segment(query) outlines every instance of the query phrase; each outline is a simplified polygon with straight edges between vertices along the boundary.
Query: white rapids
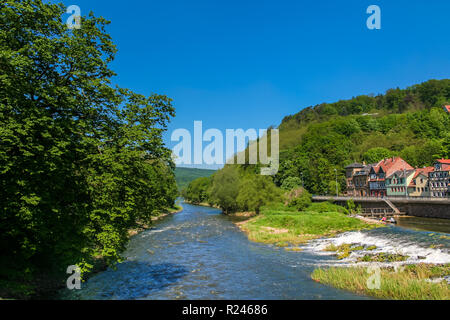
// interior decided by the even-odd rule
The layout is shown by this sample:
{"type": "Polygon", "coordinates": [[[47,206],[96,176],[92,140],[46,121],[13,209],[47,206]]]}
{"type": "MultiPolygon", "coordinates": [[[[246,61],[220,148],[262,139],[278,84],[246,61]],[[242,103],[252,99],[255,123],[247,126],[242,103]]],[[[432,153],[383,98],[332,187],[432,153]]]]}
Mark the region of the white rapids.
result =
{"type": "MultiPolygon", "coordinates": [[[[312,241],[304,247],[304,250],[316,254],[326,256],[332,256],[336,254],[335,252],[328,252],[323,250],[331,245],[338,246],[344,244],[349,244],[353,245],[364,246],[365,250],[353,251],[347,258],[340,260],[328,260],[323,264],[330,265],[350,265],[355,263],[359,257],[369,254],[385,253],[392,254],[400,254],[409,258],[405,261],[401,262],[381,263],[384,265],[393,265],[419,263],[440,264],[450,263],[450,253],[447,248],[436,246],[423,246],[416,242],[412,242],[395,238],[386,237],[382,235],[372,235],[361,232],[348,232],[334,238],[320,239],[312,241]],[[376,246],[375,250],[366,250],[371,246],[376,246]]],[[[357,264],[368,264],[363,262],[357,264]]]]}

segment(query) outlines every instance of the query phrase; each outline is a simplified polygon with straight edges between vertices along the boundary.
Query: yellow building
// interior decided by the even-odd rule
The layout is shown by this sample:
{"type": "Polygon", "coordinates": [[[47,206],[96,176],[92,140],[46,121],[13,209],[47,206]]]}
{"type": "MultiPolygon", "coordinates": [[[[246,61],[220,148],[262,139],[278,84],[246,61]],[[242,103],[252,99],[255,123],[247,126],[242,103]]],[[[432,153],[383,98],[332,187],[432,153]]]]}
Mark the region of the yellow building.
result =
{"type": "Polygon", "coordinates": [[[409,185],[408,186],[408,196],[413,197],[430,197],[431,193],[430,194],[430,189],[428,176],[429,172],[433,172],[433,167],[425,167],[427,168],[416,169],[415,175],[413,177],[409,185]]]}

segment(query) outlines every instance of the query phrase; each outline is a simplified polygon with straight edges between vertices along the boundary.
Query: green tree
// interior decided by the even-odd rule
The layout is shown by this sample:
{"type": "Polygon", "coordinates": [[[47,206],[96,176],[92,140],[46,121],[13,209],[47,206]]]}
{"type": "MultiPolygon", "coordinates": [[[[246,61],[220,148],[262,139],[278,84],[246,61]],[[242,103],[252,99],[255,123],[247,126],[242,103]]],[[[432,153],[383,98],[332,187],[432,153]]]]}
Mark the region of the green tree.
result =
{"type": "Polygon", "coordinates": [[[395,110],[393,111],[401,112],[405,110],[407,106],[405,101],[406,95],[406,91],[398,88],[394,89],[391,89],[386,92],[385,98],[386,108],[390,110],[395,110]]]}
{"type": "Polygon", "coordinates": [[[211,179],[208,177],[201,177],[191,182],[188,186],[188,187],[184,193],[184,196],[186,200],[196,204],[199,204],[208,201],[208,190],[210,187],[211,183],[211,179]]]}
{"type": "Polygon", "coordinates": [[[302,186],[302,179],[298,177],[296,177],[288,176],[283,182],[281,186],[282,189],[287,190],[291,190],[302,186]]]}
{"type": "Polygon", "coordinates": [[[377,148],[372,148],[367,151],[363,154],[363,159],[368,163],[376,163],[386,158],[389,158],[393,156],[393,153],[389,150],[385,148],[381,147],[375,147],[377,148]]]}
{"type": "Polygon", "coordinates": [[[239,193],[239,183],[240,179],[239,174],[239,168],[234,165],[227,165],[212,176],[212,184],[209,193],[212,201],[216,204],[222,209],[225,214],[229,214],[237,209],[237,203],[236,199],[239,193]]]}
{"type": "Polygon", "coordinates": [[[41,272],[65,277],[66,266],[77,264],[85,271],[91,269],[94,256],[102,256],[109,264],[120,260],[120,253],[128,239],[127,230],[141,221],[150,223],[150,217],[167,206],[172,206],[177,193],[170,150],[163,146],[162,135],[175,111],[169,98],[156,94],[146,97],[112,85],[112,77],[116,74],[108,67],[117,50],[105,29],[107,21],[92,14],[82,18],[81,29],[69,30],[60,17],[66,12],[63,4],[52,4],[38,0],[7,0],[0,4],[0,191],[2,211],[0,218],[0,282],[6,279],[30,279],[41,272]]]}
{"type": "Polygon", "coordinates": [[[338,183],[336,183],[336,180],[331,180],[328,185],[328,194],[335,196],[336,194],[336,189],[338,193],[338,195],[339,195],[341,191],[341,186],[338,181],[338,183]]]}
{"type": "Polygon", "coordinates": [[[357,208],[353,200],[354,199],[351,199],[347,201],[347,208],[350,214],[356,214],[358,212],[357,209],[357,208]]]}
{"type": "Polygon", "coordinates": [[[288,206],[291,207],[295,208],[299,211],[303,211],[309,207],[312,203],[312,196],[306,189],[300,188],[292,190],[287,196],[288,198],[288,206]]]}
{"type": "Polygon", "coordinates": [[[407,146],[402,150],[400,154],[401,158],[405,160],[406,162],[415,167],[416,167],[420,166],[421,160],[419,160],[419,147],[417,146],[407,146]]]}
{"type": "Polygon", "coordinates": [[[257,214],[261,213],[260,212],[260,208],[265,205],[276,200],[280,200],[280,193],[272,181],[270,177],[258,175],[259,174],[251,174],[242,178],[240,184],[239,189],[239,193],[237,199],[237,204],[241,210],[246,210],[253,211],[257,214]]]}
{"type": "Polygon", "coordinates": [[[449,159],[450,157],[450,132],[445,132],[443,133],[442,146],[442,151],[444,156],[443,157],[447,159],[449,159]]]}

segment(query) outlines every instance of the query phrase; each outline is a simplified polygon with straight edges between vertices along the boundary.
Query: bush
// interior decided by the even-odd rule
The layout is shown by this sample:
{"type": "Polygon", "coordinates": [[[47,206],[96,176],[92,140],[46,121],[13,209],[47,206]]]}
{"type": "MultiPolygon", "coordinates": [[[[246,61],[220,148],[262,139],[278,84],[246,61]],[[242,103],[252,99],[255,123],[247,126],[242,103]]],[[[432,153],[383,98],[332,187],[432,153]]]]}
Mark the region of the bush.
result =
{"type": "Polygon", "coordinates": [[[279,190],[272,181],[270,177],[258,175],[250,174],[240,178],[239,193],[237,199],[236,198],[239,210],[246,210],[253,211],[257,214],[261,213],[260,212],[260,208],[268,203],[280,200],[280,194],[279,190]]]}
{"type": "Polygon", "coordinates": [[[293,190],[287,194],[287,206],[295,208],[299,211],[303,211],[309,207],[312,203],[312,197],[310,193],[306,190],[302,188],[298,188],[293,190]]]}
{"type": "Polygon", "coordinates": [[[185,200],[189,201],[195,204],[199,204],[208,201],[208,189],[210,188],[211,184],[211,178],[207,177],[202,177],[193,181],[188,185],[187,189],[184,190],[182,194],[184,196],[185,200]]]}
{"type": "Polygon", "coordinates": [[[349,211],[344,207],[328,202],[321,202],[319,203],[312,203],[308,209],[309,211],[320,212],[318,213],[331,212],[337,212],[345,214],[349,214],[349,211]]]}
{"type": "Polygon", "coordinates": [[[302,186],[302,180],[298,177],[290,176],[285,179],[282,184],[281,187],[283,190],[287,190],[287,191],[298,188],[302,186]]]}

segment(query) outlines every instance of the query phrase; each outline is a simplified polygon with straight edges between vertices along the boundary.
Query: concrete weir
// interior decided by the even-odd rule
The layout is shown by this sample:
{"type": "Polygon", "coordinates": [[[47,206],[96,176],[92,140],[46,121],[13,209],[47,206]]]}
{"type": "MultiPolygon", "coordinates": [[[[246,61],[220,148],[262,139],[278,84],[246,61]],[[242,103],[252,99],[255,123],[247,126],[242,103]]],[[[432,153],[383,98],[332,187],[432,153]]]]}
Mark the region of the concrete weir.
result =
{"type": "Polygon", "coordinates": [[[390,212],[394,215],[399,215],[403,214],[420,217],[439,218],[450,219],[450,198],[420,198],[398,197],[388,197],[384,198],[368,197],[351,197],[313,196],[313,201],[316,202],[331,201],[337,204],[346,206],[348,200],[352,199],[357,206],[360,205],[364,212],[368,213],[373,212],[390,212]]]}

